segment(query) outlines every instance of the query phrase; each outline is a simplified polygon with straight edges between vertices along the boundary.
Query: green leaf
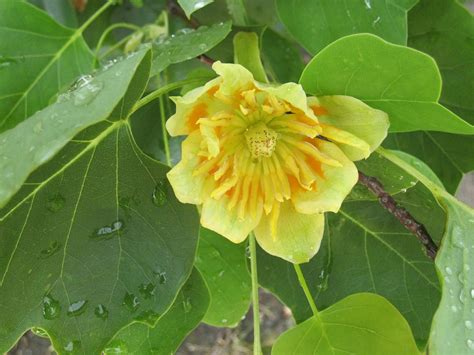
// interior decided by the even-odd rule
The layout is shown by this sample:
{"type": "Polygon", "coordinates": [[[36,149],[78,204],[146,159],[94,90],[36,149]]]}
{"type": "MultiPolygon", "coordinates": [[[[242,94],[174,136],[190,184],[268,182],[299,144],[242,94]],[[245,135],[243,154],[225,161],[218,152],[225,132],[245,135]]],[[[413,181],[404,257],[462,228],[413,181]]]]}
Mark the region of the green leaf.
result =
{"type": "Polygon", "coordinates": [[[108,345],[104,353],[109,354],[125,353],[128,354],[174,354],[185,337],[197,326],[204,316],[209,305],[210,297],[204,280],[195,268],[182,288],[170,309],[160,318],[155,326],[151,327],[144,324],[135,323],[120,331],[108,345]]]}
{"type": "MultiPolygon", "coordinates": [[[[51,160],[34,171],[19,191],[0,212],[0,351],[5,352],[24,331],[32,327],[42,328],[48,333],[56,350],[98,354],[119,330],[133,321],[151,322],[154,315],[161,315],[167,310],[191,271],[196,249],[198,226],[198,217],[194,207],[179,204],[165,178],[168,168],[143,154],[138,148],[131,133],[128,117],[136,100],[140,97],[147,83],[151,59],[148,53],[137,70],[126,95],[109,117],[80,133],[51,160]]],[[[104,88],[113,85],[113,81],[104,82],[104,88]]]]}
{"type": "Polygon", "coordinates": [[[282,0],[277,0],[277,10],[282,21],[289,31],[311,54],[315,54],[332,42],[347,35],[358,33],[371,33],[379,36],[390,42],[403,45],[407,43],[407,11],[415,5],[418,0],[366,0],[362,1],[328,0],[296,0],[292,1],[282,0]]]}
{"type": "Polygon", "coordinates": [[[6,0],[0,2],[0,68],[0,73],[2,77],[0,84],[0,132],[13,127],[40,109],[46,106],[51,98],[61,89],[81,74],[89,73],[92,69],[93,56],[81,36],[84,26],[74,31],[58,24],[45,13],[34,6],[23,1],[6,0]],[[19,18],[29,19],[27,21],[18,21],[19,18]]]}
{"type": "Polygon", "coordinates": [[[214,2],[212,1],[214,0],[178,0],[179,5],[180,5],[185,12],[187,17],[190,18],[193,12],[194,12],[214,2]]]}
{"type": "Polygon", "coordinates": [[[474,90],[474,43],[472,39],[474,35],[474,18],[471,12],[454,0],[421,0],[419,4],[410,11],[408,19],[409,23],[409,45],[430,55],[435,59],[440,69],[443,80],[443,91],[439,102],[470,122],[474,124],[474,101],[472,97],[474,90]]]}
{"type": "Polygon", "coordinates": [[[4,172],[0,177],[0,207],[4,206],[9,199],[21,186],[30,173],[52,157],[77,134],[85,128],[108,118],[126,93],[139,66],[150,50],[145,49],[137,52],[134,56],[122,61],[92,77],[91,75],[81,77],[69,91],[61,95],[56,103],[38,112],[12,129],[0,134],[0,171],[4,172]],[[28,137],[26,143],[24,137],[28,137]]]}
{"type": "Polygon", "coordinates": [[[235,244],[229,241],[223,237],[207,229],[201,228],[200,238],[197,259],[195,265],[201,273],[209,289],[211,296],[211,301],[210,306],[205,316],[204,321],[209,324],[221,327],[232,327],[237,325],[246,313],[249,307],[251,298],[251,281],[246,262],[246,248],[245,243],[235,244]]]}
{"type": "Polygon", "coordinates": [[[152,66],[152,75],[156,75],[171,64],[185,61],[196,57],[208,51],[219,43],[224,40],[231,30],[231,22],[226,22],[213,25],[210,27],[202,26],[195,30],[188,29],[180,32],[175,35],[161,41],[154,43],[154,58],[152,66]]]}
{"type": "Polygon", "coordinates": [[[74,7],[72,1],[54,0],[30,0],[29,2],[34,4],[39,7],[43,9],[54,19],[59,23],[67,27],[77,27],[78,22],[74,7]]]}
{"type": "Polygon", "coordinates": [[[334,354],[339,353],[383,355],[388,354],[419,354],[408,324],[398,310],[382,297],[367,293],[361,293],[347,297],[339,302],[286,332],[278,338],[272,349],[272,354],[279,355],[334,354]]]}
{"type": "Polygon", "coordinates": [[[442,181],[448,192],[455,193],[464,174],[474,170],[474,160],[470,157],[474,156],[474,137],[470,136],[456,135],[446,133],[432,132],[424,131],[426,132],[414,132],[390,135],[383,144],[388,148],[399,150],[412,154],[428,164],[442,181]]]}
{"type": "Polygon", "coordinates": [[[226,0],[226,2],[229,13],[232,17],[233,23],[238,26],[245,26],[247,23],[247,18],[246,9],[244,5],[243,0],[226,0]]]}
{"type": "MultiPolygon", "coordinates": [[[[323,240],[319,253],[308,263],[301,266],[318,308],[323,309],[356,292],[374,292],[386,298],[397,307],[410,324],[416,340],[422,345],[427,341],[432,318],[437,306],[440,295],[440,289],[433,262],[424,253],[418,240],[401,225],[397,219],[382,208],[374,196],[360,193],[361,188],[357,187],[349,197],[338,214],[326,214],[327,221],[323,240]]],[[[438,242],[444,229],[444,214],[428,190],[418,183],[416,179],[386,159],[374,154],[367,162],[357,167],[366,173],[379,178],[388,191],[394,194],[395,199],[419,221],[425,224],[430,234],[438,242]]],[[[277,295],[292,311],[296,321],[300,322],[310,317],[311,311],[300,288],[292,265],[260,251],[259,256],[259,281],[261,285],[277,295]]]]}
{"type": "Polygon", "coordinates": [[[440,355],[449,353],[460,354],[471,353],[474,349],[474,329],[472,317],[472,309],[474,309],[474,275],[471,270],[474,266],[474,245],[472,234],[474,227],[474,210],[461,202],[442,189],[419,170],[405,162],[392,152],[381,149],[380,153],[385,157],[402,168],[409,174],[415,177],[430,190],[446,212],[447,216],[443,242],[436,258],[436,265],[440,278],[443,292],[440,304],[434,318],[430,338],[430,354],[440,355]]]}
{"type": "Polygon", "coordinates": [[[233,37],[234,51],[234,62],[243,66],[253,74],[255,80],[266,83],[268,80],[260,58],[260,52],[257,33],[252,32],[239,32],[233,37]]]}
{"type": "Polygon", "coordinates": [[[303,61],[298,47],[294,44],[273,30],[267,28],[264,32],[262,38],[262,56],[266,66],[274,80],[281,83],[292,82],[297,82],[304,68],[303,61]]]}
{"type": "Polygon", "coordinates": [[[346,37],[338,40],[327,47],[314,57],[305,69],[301,77],[300,81],[307,92],[316,95],[347,95],[355,97],[363,101],[372,107],[377,108],[389,114],[392,132],[402,132],[420,130],[429,130],[463,134],[474,134],[474,127],[460,118],[437,102],[441,91],[441,78],[436,64],[432,58],[427,55],[410,48],[391,44],[375,36],[367,34],[359,34],[346,37]]]}

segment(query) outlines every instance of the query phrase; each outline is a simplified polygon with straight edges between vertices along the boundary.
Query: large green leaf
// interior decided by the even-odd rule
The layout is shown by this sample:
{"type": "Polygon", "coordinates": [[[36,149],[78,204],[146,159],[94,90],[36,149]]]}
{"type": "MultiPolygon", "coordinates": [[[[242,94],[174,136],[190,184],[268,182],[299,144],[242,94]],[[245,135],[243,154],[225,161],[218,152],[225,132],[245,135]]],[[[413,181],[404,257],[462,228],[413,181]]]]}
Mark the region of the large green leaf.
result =
{"type": "Polygon", "coordinates": [[[12,127],[47,105],[50,99],[61,89],[81,74],[89,73],[92,69],[92,62],[93,56],[81,36],[84,28],[74,30],[63,27],[53,20],[45,13],[34,6],[23,1],[11,0],[2,0],[0,4],[0,66],[0,132],[12,127]],[[22,22],[18,19],[27,19],[22,22]]]}
{"type": "Polygon", "coordinates": [[[440,278],[443,292],[440,304],[433,321],[430,339],[430,354],[441,355],[450,353],[457,354],[464,354],[471,353],[474,349],[474,323],[473,319],[474,299],[474,275],[471,269],[474,268],[474,242],[472,232],[474,228],[474,210],[453,197],[423,174],[417,168],[412,166],[391,151],[381,150],[382,155],[399,166],[409,174],[415,177],[428,188],[443,207],[447,214],[446,224],[442,243],[436,259],[436,265],[440,278]]]}
{"type": "Polygon", "coordinates": [[[362,100],[371,106],[379,109],[389,114],[392,132],[401,132],[421,130],[428,130],[462,134],[474,134],[474,126],[464,121],[449,110],[438,104],[441,88],[441,77],[435,62],[431,57],[416,50],[401,46],[391,44],[375,36],[367,34],[359,34],[346,37],[338,40],[327,47],[315,56],[305,69],[301,77],[300,81],[307,92],[316,95],[349,95],[362,100]]]}
{"type": "Polygon", "coordinates": [[[108,118],[127,91],[140,63],[147,54],[148,50],[144,49],[125,60],[119,62],[94,76],[88,75],[81,77],[76,84],[67,92],[61,95],[56,103],[38,112],[28,119],[0,135],[0,170],[4,173],[0,174],[0,207],[4,206],[8,200],[22,185],[24,181],[30,173],[52,157],[78,133],[85,128],[108,118]]]}
{"type": "Polygon", "coordinates": [[[409,36],[408,45],[431,55],[436,61],[440,69],[443,80],[443,91],[440,99],[441,103],[467,120],[474,124],[474,102],[473,98],[474,84],[474,45],[472,39],[474,35],[474,17],[467,9],[455,0],[422,0],[409,14],[409,36]]]}
{"type": "Polygon", "coordinates": [[[386,147],[407,152],[416,156],[428,164],[442,181],[448,192],[454,194],[464,174],[474,170],[474,143],[474,137],[470,136],[447,134],[449,133],[431,132],[426,131],[424,132],[415,132],[395,134],[389,135],[384,144],[386,147]]]}
{"type": "MultiPolygon", "coordinates": [[[[374,197],[363,193],[361,188],[357,187],[344,204],[338,214],[328,214],[324,237],[319,253],[308,263],[301,266],[318,307],[323,309],[356,292],[373,292],[381,295],[393,303],[408,321],[418,342],[422,345],[427,341],[432,317],[437,307],[440,295],[440,290],[433,262],[424,254],[417,239],[404,228],[393,216],[383,209],[374,197]]],[[[429,193],[411,176],[386,159],[375,155],[368,161],[358,166],[360,170],[378,177],[401,205],[405,207],[420,221],[425,223],[431,235],[438,241],[442,234],[444,214],[429,193]]],[[[298,323],[310,317],[311,313],[299,284],[292,265],[259,250],[259,280],[262,286],[269,289],[291,308],[298,323]]]]}
{"type": "Polygon", "coordinates": [[[280,18],[290,32],[310,53],[315,54],[332,42],[347,35],[358,33],[371,33],[379,36],[393,43],[404,45],[407,41],[407,11],[416,4],[418,0],[360,0],[356,1],[336,0],[295,0],[291,1],[285,0],[276,0],[277,7],[280,18]]]}
{"type": "Polygon", "coordinates": [[[204,281],[197,270],[195,268],[192,273],[179,293],[172,306],[158,321],[158,322],[153,328],[144,324],[135,323],[120,331],[106,349],[104,354],[170,354],[175,353],[178,347],[189,332],[197,326],[204,316],[209,305],[210,297],[204,281]]]}
{"type": "Polygon", "coordinates": [[[231,22],[225,22],[216,24],[210,27],[202,26],[196,30],[186,29],[169,38],[160,40],[154,44],[154,58],[152,68],[152,75],[157,74],[173,63],[177,63],[194,58],[208,51],[224,40],[231,30],[231,22]]]}
{"type": "Polygon", "coordinates": [[[235,244],[214,232],[201,228],[200,238],[197,258],[195,264],[201,273],[209,289],[211,296],[211,303],[204,319],[206,323],[217,326],[232,327],[238,324],[249,308],[251,296],[251,282],[246,262],[246,250],[245,243],[235,244]]]}
{"type": "MultiPolygon", "coordinates": [[[[34,327],[43,328],[51,338],[54,346],[60,352],[99,353],[117,331],[133,321],[154,323],[157,317],[166,311],[190,273],[196,250],[198,219],[194,207],[182,205],[177,201],[165,177],[168,168],[143,154],[136,145],[130,130],[128,118],[133,105],[143,92],[148,79],[151,58],[147,55],[138,69],[126,95],[107,119],[81,132],[50,161],[35,171],[0,213],[0,351],[6,351],[25,330],[34,327]]],[[[104,87],[114,84],[104,81],[104,87]]]]}
{"type": "Polygon", "coordinates": [[[382,297],[367,293],[363,293],[350,296],[337,303],[281,335],[274,345],[271,353],[275,355],[339,354],[346,353],[362,355],[410,354],[414,355],[419,354],[408,324],[401,314],[388,302],[382,297]]]}

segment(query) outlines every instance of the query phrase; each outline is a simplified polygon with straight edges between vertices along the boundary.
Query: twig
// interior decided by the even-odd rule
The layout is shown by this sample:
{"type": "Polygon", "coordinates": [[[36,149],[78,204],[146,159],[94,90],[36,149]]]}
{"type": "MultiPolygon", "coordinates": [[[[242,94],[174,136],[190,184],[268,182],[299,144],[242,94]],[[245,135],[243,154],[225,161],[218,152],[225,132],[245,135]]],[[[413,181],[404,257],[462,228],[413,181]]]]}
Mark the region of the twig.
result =
{"type": "Polygon", "coordinates": [[[399,206],[392,196],[386,192],[380,181],[373,177],[367,176],[359,171],[359,182],[370,190],[373,194],[377,196],[381,205],[399,220],[404,227],[417,237],[417,238],[423,246],[427,255],[434,260],[437,254],[438,248],[423,225],[415,220],[415,218],[404,208],[399,206]]]}

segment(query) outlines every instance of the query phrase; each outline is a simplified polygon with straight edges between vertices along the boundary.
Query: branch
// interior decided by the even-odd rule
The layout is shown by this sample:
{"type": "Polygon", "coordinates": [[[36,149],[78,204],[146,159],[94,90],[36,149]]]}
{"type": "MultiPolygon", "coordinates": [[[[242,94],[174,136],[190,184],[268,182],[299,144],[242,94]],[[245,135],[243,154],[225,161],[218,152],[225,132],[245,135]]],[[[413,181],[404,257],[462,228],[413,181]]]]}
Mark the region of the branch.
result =
{"type": "Polygon", "coordinates": [[[376,178],[368,176],[359,171],[359,182],[363,185],[375,195],[377,196],[381,205],[399,220],[404,227],[417,237],[417,238],[423,246],[428,257],[434,260],[437,254],[438,248],[423,225],[416,221],[414,217],[403,207],[399,207],[397,203],[391,195],[385,191],[383,185],[376,178]]]}

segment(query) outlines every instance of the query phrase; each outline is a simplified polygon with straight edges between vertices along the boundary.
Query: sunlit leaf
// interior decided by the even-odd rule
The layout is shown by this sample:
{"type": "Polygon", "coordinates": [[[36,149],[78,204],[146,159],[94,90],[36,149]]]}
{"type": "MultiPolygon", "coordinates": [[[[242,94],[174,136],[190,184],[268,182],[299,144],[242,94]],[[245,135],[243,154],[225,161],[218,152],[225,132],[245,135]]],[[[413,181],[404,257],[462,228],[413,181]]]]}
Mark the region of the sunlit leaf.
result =
{"type": "Polygon", "coordinates": [[[154,44],[154,58],[152,66],[152,75],[159,73],[171,64],[185,61],[196,57],[208,51],[224,39],[229,33],[231,29],[231,22],[226,22],[207,27],[203,26],[195,30],[188,29],[184,30],[169,38],[160,40],[154,44]]]}
{"type": "Polygon", "coordinates": [[[239,244],[234,244],[223,237],[209,230],[201,228],[200,238],[196,266],[200,271],[209,289],[211,296],[211,303],[203,321],[212,325],[228,327],[236,326],[247,311],[249,307],[251,295],[251,282],[249,273],[247,269],[246,256],[246,248],[245,243],[239,244]]]}
{"type": "Polygon", "coordinates": [[[383,298],[374,294],[362,293],[349,296],[295,327],[289,330],[279,337],[273,347],[272,354],[277,355],[336,354],[348,353],[353,354],[410,354],[415,355],[419,354],[408,324],[399,311],[383,298]]]}
{"type": "Polygon", "coordinates": [[[60,96],[56,103],[38,112],[28,119],[0,135],[0,172],[0,207],[4,206],[8,200],[21,186],[30,173],[52,157],[78,133],[85,128],[108,118],[112,113],[129,88],[139,66],[149,50],[144,49],[126,60],[117,63],[113,66],[93,76],[89,75],[81,77],[71,89],[60,96]]]}
{"type": "MultiPolygon", "coordinates": [[[[46,330],[58,352],[99,353],[118,330],[134,321],[153,323],[167,310],[191,271],[196,249],[198,226],[197,212],[190,206],[181,205],[176,199],[165,178],[168,168],[143,154],[137,146],[131,133],[128,117],[135,101],[141,96],[148,80],[151,56],[147,53],[136,71],[127,94],[107,118],[77,135],[50,161],[32,173],[19,191],[0,212],[0,340],[0,351],[6,351],[24,331],[34,326],[46,330]]],[[[104,81],[104,87],[113,86],[113,80],[104,81]]]]}
{"type": "Polygon", "coordinates": [[[389,114],[391,132],[401,132],[421,130],[430,130],[462,134],[474,134],[474,126],[466,122],[444,107],[437,103],[441,89],[441,78],[435,62],[431,57],[416,50],[401,46],[391,44],[375,36],[367,34],[361,34],[346,37],[338,40],[327,47],[314,57],[305,69],[301,77],[300,81],[307,92],[316,95],[349,95],[362,100],[372,107],[377,108],[389,114]]]}
{"type": "Polygon", "coordinates": [[[178,347],[189,332],[197,326],[204,316],[209,305],[210,297],[204,281],[197,270],[195,268],[182,288],[170,309],[159,319],[157,324],[153,327],[143,324],[137,323],[133,324],[122,330],[116,335],[113,341],[109,343],[104,353],[109,354],[125,353],[128,354],[151,354],[155,353],[164,354],[168,354],[175,353],[178,347]]]}
{"type": "Polygon", "coordinates": [[[390,42],[405,45],[407,40],[407,11],[416,4],[418,0],[364,0],[356,1],[334,0],[296,0],[292,1],[282,0],[276,0],[277,7],[280,18],[290,32],[310,53],[315,54],[332,42],[347,35],[358,33],[371,33],[379,36],[390,42]]]}
{"type": "Polygon", "coordinates": [[[436,259],[436,263],[442,287],[442,298],[434,318],[430,339],[430,354],[440,355],[449,353],[466,354],[474,351],[474,330],[472,314],[474,307],[474,274],[472,270],[474,266],[474,243],[472,232],[474,228],[474,210],[461,202],[446,192],[415,167],[411,166],[391,151],[381,150],[382,155],[399,166],[409,174],[417,178],[430,190],[446,212],[447,216],[443,240],[436,259]]]}
{"type": "Polygon", "coordinates": [[[50,99],[60,90],[80,75],[88,73],[92,70],[92,64],[93,56],[81,36],[83,29],[74,30],[63,27],[54,21],[45,13],[34,6],[23,1],[4,0],[0,2],[0,68],[0,132],[14,126],[48,104],[50,99]],[[19,21],[20,17],[27,20],[19,21]]]}

